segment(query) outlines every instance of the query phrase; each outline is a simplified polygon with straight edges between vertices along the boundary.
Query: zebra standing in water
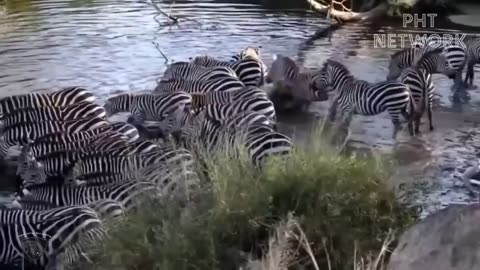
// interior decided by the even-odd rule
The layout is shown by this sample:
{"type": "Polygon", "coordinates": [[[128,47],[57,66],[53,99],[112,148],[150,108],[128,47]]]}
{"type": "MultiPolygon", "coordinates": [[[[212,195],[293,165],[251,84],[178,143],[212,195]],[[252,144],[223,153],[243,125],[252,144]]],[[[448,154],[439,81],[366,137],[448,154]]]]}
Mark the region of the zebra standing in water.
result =
{"type": "Polygon", "coordinates": [[[261,86],[262,84],[264,75],[261,63],[257,60],[253,58],[248,57],[248,58],[241,59],[235,62],[223,61],[218,60],[210,56],[196,56],[192,61],[194,64],[206,67],[212,67],[223,66],[232,68],[236,73],[239,79],[244,85],[249,86],[261,86]]]}
{"type": "Polygon", "coordinates": [[[441,63],[442,69],[434,73],[439,74],[443,74],[454,81],[452,88],[454,91],[453,100],[459,100],[458,95],[461,91],[465,98],[465,99],[469,99],[468,93],[466,93],[462,78],[462,73],[466,63],[467,57],[465,49],[459,45],[448,45],[444,46],[441,44],[428,43],[421,45],[423,43],[417,43],[417,47],[405,49],[393,54],[388,67],[389,71],[387,76],[387,80],[392,80],[397,79],[400,75],[404,68],[415,66],[422,56],[426,53],[433,50],[442,49],[441,53],[445,56],[445,63],[441,63]]]}
{"type": "Polygon", "coordinates": [[[264,82],[264,78],[268,74],[268,69],[267,67],[261,59],[260,56],[260,50],[262,46],[255,47],[251,46],[246,46],[243,50],[236,54],[232,56],[230,62],[234,62],[238,61],[242,59],[251,58],[257,60],[260,64],[262,69],[263,75],[262,81],[260,85],[261,86],[263,86],[264,82]]]}
{"type": "Polygon", "coordinates": [[[191,105],[192,100],[190,95],[184,92],[171,92],[173,93],[161,94],[139,94],[135,95],[129,94],[123,94],[112,97],[107,100],[104,106],[108,116],[122,112],[130,112],[131,114],[129,121],[137,125],[143,124],[145,120],[154,121],[163,121],[169,114],[178,109],[189,108],[191,105]]]}
{"type": "Polygon", "coordinates": [[[474,67],[475,65],[480,63],[480,37],[476,36],[474,37],[467,37],[465,40],[467,55],[466,74],[464,83],[468,87],[477,88],[473,85],[474,75],[474,67]]]}
{"type": "Polygon", "coordinates": [[[408,120],[408,124],[410,135],[414,136],[414,131],[412,123],[415,110],[415,102],[407,85],[400,82],[392,81],[387,81],[376,83],[371,83],[361,80],[357,80],[344,65],[336,61],[331,60],[327,60],[324,65],[321,71],[320,82],[320,87],[324,89],[330,86],[337,92],[329,110],[329,118],[332,122],[335,119],[337,110],[340,110],[343,116],[343,123],[349,124],[353,114],[370,115],[377,115],[387,110],[394,126],[393,136],[394,140],[401,125],[399,117],[400,113],[408,120]]]}
{"type": "Polygon", "coordinates": [[[50,93],[37,93],[11,96],[0,99],[0,118],[10,114],[13,112],[20,109],[30,108],[51,107],[60,107],[74,104],[82,102],[92,102],[96,100],[93,94],[85,89],[80,87],[69,87],[50,93]]]}

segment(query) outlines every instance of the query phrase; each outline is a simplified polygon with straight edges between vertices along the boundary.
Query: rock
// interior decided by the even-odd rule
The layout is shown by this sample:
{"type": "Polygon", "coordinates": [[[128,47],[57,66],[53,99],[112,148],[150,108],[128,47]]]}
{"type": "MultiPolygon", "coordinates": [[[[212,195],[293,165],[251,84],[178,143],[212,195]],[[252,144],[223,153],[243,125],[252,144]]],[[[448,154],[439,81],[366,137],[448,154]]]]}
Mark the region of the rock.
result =
{"type": "Polygon", "coordinates": [[[397,247],[392,254],[387,270],[423,270],[427,269],[444,270],[466,270],[477,269],[480,264],[480,226],[478,226],[480,218],[480,204],[474,204],[472,205],[459,205],[451,206],[429,216],[406,231],[401,237],[397,247]]]}

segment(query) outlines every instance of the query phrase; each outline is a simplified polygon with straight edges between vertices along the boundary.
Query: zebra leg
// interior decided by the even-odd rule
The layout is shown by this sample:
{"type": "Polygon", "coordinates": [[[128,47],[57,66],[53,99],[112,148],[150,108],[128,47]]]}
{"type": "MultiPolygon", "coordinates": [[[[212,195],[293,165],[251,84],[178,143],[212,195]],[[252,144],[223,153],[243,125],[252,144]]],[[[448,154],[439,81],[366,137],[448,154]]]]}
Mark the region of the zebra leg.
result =
{"type": "Polygon", "coordinates": [[[394,127],[393,131],[392,138],[393,139],[395,140],[397,136],[398,131],[401,129],[401,124],[399,119],[397,118],[392,118],[392,122],[394,127]]]}
{"type": "Polygon", "coordinates": [[[338,104],[339,95],[337,93],[333,99],[328,111],[327,118],[330,122],[334,122],[336,117],[338,104]]]}
{"type": "Polygon", "coordinates": [[[474,67],[475,63],[471,61],[469,61],[467,65],[466,72],[464,83],[468,89],[474,89],[477,87],[473,85],[474,75],[474,67]]]}

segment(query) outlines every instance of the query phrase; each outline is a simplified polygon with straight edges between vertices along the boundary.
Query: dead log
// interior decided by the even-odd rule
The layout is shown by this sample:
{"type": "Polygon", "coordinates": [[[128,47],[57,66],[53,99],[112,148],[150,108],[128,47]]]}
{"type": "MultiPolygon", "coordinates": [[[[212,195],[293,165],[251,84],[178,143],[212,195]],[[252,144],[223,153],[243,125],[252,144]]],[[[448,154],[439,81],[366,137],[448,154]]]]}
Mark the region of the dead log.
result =
{"type": "Polygon", "coordinates": [[[343,4],[345,0],[339,1],[332,0],[330,4],[322,4],[314,0],[306,0],[316,12],[323,14],[329,17],[337,20],[341,22],[366,21],[374,20],[386,15],[388,10],[388,5],[385,1],[370,10],[363,12],[355,12],[348,8],[343,4]],[[334,8],[336,6],[341,6],[343,10],[338,10],[334,8]]]}

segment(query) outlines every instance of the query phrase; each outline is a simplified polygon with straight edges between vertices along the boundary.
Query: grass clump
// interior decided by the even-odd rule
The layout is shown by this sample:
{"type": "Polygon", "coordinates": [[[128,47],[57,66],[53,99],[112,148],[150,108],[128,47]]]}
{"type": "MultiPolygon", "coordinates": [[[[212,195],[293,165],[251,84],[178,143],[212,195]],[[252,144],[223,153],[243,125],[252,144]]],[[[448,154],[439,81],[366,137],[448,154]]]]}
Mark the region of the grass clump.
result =
{"type": "Polygon", "coordinates": [[[322,147],[313,146],[306,149],[297,149],[287,158],[274,157],[268,160],[261,169],[253,167],[245,155],[238,158],[229,158],[223,155],[211,157],[207,163],[209,175],[204,187],[191,204],[184,209],[171,201],[163,202],[152,200],[143,205],[142,209],[129,215],[126,220],[110,229],[109,238],[101,246],[95,261],[87,269],[160,269],[164,270],[205,269],[356,269],[361,259],[380,252],[385,252],[384,241],[394,231],[401,231],[415,220],[415,215],[408,209],[397,202],[394,195],[387,185],[390,174],[387,166],[376,158],[364,159],[340,156],[322,147]]]}

